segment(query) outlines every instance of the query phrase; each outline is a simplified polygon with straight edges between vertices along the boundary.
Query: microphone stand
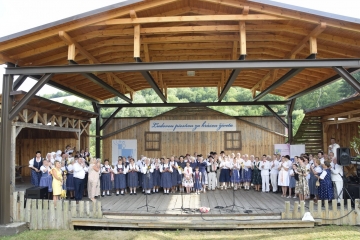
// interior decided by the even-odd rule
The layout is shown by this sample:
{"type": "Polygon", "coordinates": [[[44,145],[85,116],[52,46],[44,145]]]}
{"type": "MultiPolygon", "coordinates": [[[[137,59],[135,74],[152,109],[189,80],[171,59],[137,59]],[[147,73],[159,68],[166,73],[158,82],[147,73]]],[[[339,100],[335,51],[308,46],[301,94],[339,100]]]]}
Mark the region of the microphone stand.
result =
{"type": "Polygon", "coordinates": [[[339,197],[344,191],[345,189],[345,191],[351,200],[351,202],[355,205],[354,199],[353,199],[348,191],[345,187],[345,180],[344,176],[339,173],[338,173],[341,177],[343,180],[343,187],[339,194],[338,193],[337,199],[339,199],[339,197]]]}
{"type": "Polygon", "coordinates": [[[149,208],[148,210],[149,206],[151,208],[155,208],[154,206],[148,205],[148,193],[146,193],[146,187],[147,187],[150,176],[150,174],[151,174],[149,170],[147,170],[147,173],[145,175],[145,190],[146,200],[146,204],[137,208],[138,209],[142,209],[140,208],[146,207],[148,213],[149,212],[149,208]]]}
{"type": "Polygon", "coordinates": [[[185,208],[183,206],[183,194],[184,188],[183,191],[180,191],[181,199],[181,207],[179,208],[174,208],[171,210],[181,210],[179,211],[183,212],[187,213],[187,209],[186,211],[185,208]]]}
{"type": "MultiPolygon", "coordinates": [[[[228,211],[233,212],[235,212],[234,208],[237,207],[243,208],[242,207],[235,204],[235,177],[234,175],[233,182],[233,198],[232,196],[233,200],[233,204],[225,207],[225,208],[229,208],[232,207],[232,209],[228,211]]],[[[231,170],[232,172],[233,170],[233,169],[231,170]]],[[[233,172],[231,173],[234,174],[233,172]]]]}

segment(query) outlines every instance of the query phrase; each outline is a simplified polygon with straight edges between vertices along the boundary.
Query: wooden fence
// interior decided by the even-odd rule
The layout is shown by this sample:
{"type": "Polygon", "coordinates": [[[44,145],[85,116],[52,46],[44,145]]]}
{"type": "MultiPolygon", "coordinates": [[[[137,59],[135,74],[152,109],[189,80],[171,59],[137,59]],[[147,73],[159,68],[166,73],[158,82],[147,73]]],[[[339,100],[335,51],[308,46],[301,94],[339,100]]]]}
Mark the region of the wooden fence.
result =
{"type": "Polygon", "coordinates": [[[12,210],[12,218],[13,222],[25,222],[29,223],[29,228],[33,230],[50,229],[73,229],[71,222],[71,218],[102,218],[101,201],[94,203],[87,201],[80,201],[77,205],[75,201],[63,200],[58,200],[56,208],[55,208],[53,200],[33,199],[25,199],[24,190],[19,192],[14,192],[12,210]]]}
{"type": "Polygon", "coordinates": [[[350,198],[347,201],[347,205],[346,209],[344,205],[344,201],[342,198],[340,205],[341,206],[337,206],[337,201],[333,200],[330,205],[327,200],[323,201],[324,203],[324,207],[322,207],[322,201],[319,200],[317,204],[315,210],[314,201],[309,201],[309,205],[305,208],[305,203],[302,201],[299,206],[299,202],[297,200],[294,204],[293,211],[290,210],[290,202],[288,201],[285,202],[285,212],[281,212],[282,219],[300,219],[304,216],[305,212],[310,212],[313,217],[318,225],[360,225],[360,200],[355,198],[355,205],[353,209],[350,198]]]}

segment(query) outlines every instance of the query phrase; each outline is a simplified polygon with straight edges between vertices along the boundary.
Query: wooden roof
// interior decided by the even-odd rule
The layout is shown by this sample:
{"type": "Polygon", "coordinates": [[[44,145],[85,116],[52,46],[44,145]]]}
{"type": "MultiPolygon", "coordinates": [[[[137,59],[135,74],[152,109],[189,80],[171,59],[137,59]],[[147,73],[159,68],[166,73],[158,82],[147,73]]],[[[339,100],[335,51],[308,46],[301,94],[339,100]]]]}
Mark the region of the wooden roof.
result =
{"type": "MultiPolygon", "coordinates": [[[[65,117],[69,117],[77,119],[89,120],[98,116],[96,113],[81,109],[73,107],[47,99],[38,96],[34,96],[23,108],[35,111],[40,111],[46,113],[61,115],[65,117]]],[[[26,92],[22,91],[15,92],[11,92],[14,97],[14,105],[16,104],[25,96],[26,92]]],[[[2,101],[2,95],[0,95],[0,108],[2,101]]]]}
{"type": "MultiPolygon", "coordinates": [[[[16,63],[20,66],[68,65],[68,59],[74,59],[78,64],[101,63],[118,63],[133,62],[139,47],[139,57],[146,62],[214,60],[237,60],[241,54],[246,54],[246,60],[273,59],[304,59],[312,53],[317,51],[317,58],[360,58],[360,24],[357,20],[266,1],[226,0],[133,0],[114,5],[6,37],[0,38],[0,63],[7,62],[16,63]],[[136,38],[138,30],[140,34],[140,45],[136,38]],[[240,40],[246,37],[246,41],[240,40]]],[[[217,87],[222,90],[232,69],[208,71],[196,71],[194,76],[188,76],[187,71],[160,71],[151,73],[159,87],[165,92],[167,88],[190,87],[217,87]]],[[[288,98],[337,74],[333,69],[306,69],[270,93],[288,98]]],[[[290,70],[281,68],[277,70],[261,69],[259,70],[243,70],[232,85],[258,91],[265,89],[290,70]]],[[[115,95],[79,74],[53,75],[54,82],[98,100],[103,100],[115,95]]],[[[97,76],[121,93],[126,94],[149,88],[149,84],[140,73],[123,73],[98,73],[97,76]]]]}
{"type": "Polygon", "coordinates": [[[314,116],[321,117],[325,120],[332,118],[332,120],[334,120],[333,118],[354,118],[358,119],[360,116],[360,96],[359,94],[355,94],[355,95],[343,100],[323,107],[306,111],[306,116],[314,116]]]}

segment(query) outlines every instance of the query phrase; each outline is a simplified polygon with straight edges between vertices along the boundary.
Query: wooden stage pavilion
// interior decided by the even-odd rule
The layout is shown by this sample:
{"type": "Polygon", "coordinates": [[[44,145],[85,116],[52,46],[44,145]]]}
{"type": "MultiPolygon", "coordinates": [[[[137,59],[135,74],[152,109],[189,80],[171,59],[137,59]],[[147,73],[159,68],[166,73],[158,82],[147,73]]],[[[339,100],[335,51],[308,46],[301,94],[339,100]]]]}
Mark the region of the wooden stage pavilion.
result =
{"type": "MultiPolygon", "coordinates": [[[[11,214],[9,196],[12,182],[10,170],[12,125],[19,113],[42,87],[47,84],[81,97],[93,103],[96,120],[96,155],[100,156],[102,131],[122,108],[133,107],[190,107],[255,105],[264,106],[271,112],[278,121],[288,129],[288,142],[293,143],[292,128],[292,113],[296,99],[341,77],[359,92],[360,85],[350,74],[360,68],[360,20],[264,0],[130,0],[0,38],[0,63],[7,63],[3,82],[0,155],[0,224],[9,223],[11,214]],[[169,103],[167,97],[168,89],[182,87],[213,87],[218,89],[218,101],[209,103],[169,103]],[[231,87],[242,87],[252,90],[253,102],[223,102],[224,97],[231,87]],[[151,87],[158,95],[161,103],[138,104],[133,102],[133,97],[136,91],[151,87]],[[37,80],[35,86],[14,105],[14,93],[28,77],[37,80]],[[286,105],[288,110],[286,121],[275,112],[272,107],[277,105],[286,105]],[[103,108],[114,108],[114,113],[105,122],[100,115],[103,108]],[[263,101],[269,93],[284,97],[283,101],[263,101]],[[108,105],[101,101],[117,96],[123,103],[108,105]]],[[[16,196],[11,193],[10,199],[16,196]]]]}

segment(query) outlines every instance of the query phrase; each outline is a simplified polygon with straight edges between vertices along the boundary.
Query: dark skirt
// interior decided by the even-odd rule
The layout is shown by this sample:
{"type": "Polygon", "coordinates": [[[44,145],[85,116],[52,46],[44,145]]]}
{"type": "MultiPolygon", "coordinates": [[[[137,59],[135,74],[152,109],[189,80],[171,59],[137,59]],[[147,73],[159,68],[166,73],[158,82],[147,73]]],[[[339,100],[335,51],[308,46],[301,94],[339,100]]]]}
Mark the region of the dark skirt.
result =
{"type": "Polygon", "coordinates": [[[168,172],[163,172],[161,175],[161,187],[166,188],[171,188],[173,186],[172,183],[172,173],[168,172]]]}
{"type": "Polygon", "coordinates": [[[177,181],[180,185],[182,184],[182,180],[183,176],[184,175],[180,174],[179,170],[178,172],[178,176],[177,181]]]}
{"type": "Polygon", "coordinates": [[[247,172],[244,168],[242,178],[243,183],[244,182],[251,182],[252,176],[252,169],[248,169],[247,172]]]}
{"type": "Polygon", "coordinates": [[[314,195],[318,195],[318,189],[316,187],[317,176],[316,178],[315,176],[312,172],[311,170],[310,172],[309,186],[309,190],[310,194],[314,195]]]}
{"type": "Polygon", "coordinates": [[[320,180],[320,186],[318,187],[318,191],[319,199],[324,200],[332,200],[334,197],[334,195],[332,183],[331,179],[323,179],[325,180],[320,180]]]}
{"type": "Polygon", "coordinates": [[[195,190],[197,190],[202,189],[202,185],[200,179],[196,179],[195,177],[194,185],[195,186],[193,186],[195,190]]]}
{"type": "Polygon", "coordinates": [[[295,188],[296,184],[296,181],[294,176],[290,176],[289,183],[289,188],[295,188]]]}
{"type": "Polygon", "coordinates": [[[260,185],[262,184],[261,171],[257,169],[254,169],[252,173],[252,183],[255,185],[260,185]]]}
{"type": "Polygon", "coordinates": [[[124,174],[116,174],[114,175],[115,189],[125,189],[126,187],[126,175],[124,174]]]}
{"type": "Polygon", "coordinates": [[[102,174],[101,177],[101,188],[103,191],[110,190],[111,190],[111,174],[109,173],[105,173],[107,174],[102,174]]]}
{"type": "Polygon", "coordinates": [[[173,172],[171,174],[171,178],[172,186],[176,186],[180,184],[181,182],[179,184],[178,179],[179,172],[175,169],[173,169],[173,172]]]}
{"type": "Polygon", "coordinates": [[[234,183],[239,183],[240,181],[239,171],[235,169],[232,170],[231,178],[231,182],[234,183]]]}
{"type": "Polygon", "coordinates": [[[146,173],[148,174],[144,174],[142,177],[143,181],[143,189],[152,189],[154,185],[153,182],[153,177],[152,173],[146,173]]]}
{"type": "Polygon", "coordinates": [[[50,174],[49,177],[46,173],[46,175],[43,175],[40,180],[39,186],[42,187],[48,187],[48,192],[52,192],[52,177],[50,174]]]}
{"type": "Polygon", "coordinates": [[[74,179],[73,174],[69,174],[67,175],[66,184],[67,190],[71,191],[75,190],[74,183],[74,179]]]}
{"type": "Polygon", "coordinates": [[[219,180],[219,182],[229,182],[231,181],[230,174],[230,169],[221,169],[219,180]]]}
{"type": "Polygon", "coordinates": [[[133,188],[138,187],[138,172],[130,172],[126,175],[128,175],[128,187],[133,188]]]}
{"type": "Polygon", "coordinates": [[[160,170],[156,170],[156,168],[152,174],[153,176],[153,182],[154,186],[161,186],[161,175],[160,170]]]}
{"type": "Polygon", "coordinates": [[[143,184],[143,173],[141,172],[137,172],[138,176],[138,186],[141,186],[142,188],[143,184]]]}
{"type": "Polygon", "coordinates": [[[40,182],[40,181],[42,174],[41,172],[36,172],[35,170],[31,170],[31,184],[37,187],[39,186],[40,182]]]}

